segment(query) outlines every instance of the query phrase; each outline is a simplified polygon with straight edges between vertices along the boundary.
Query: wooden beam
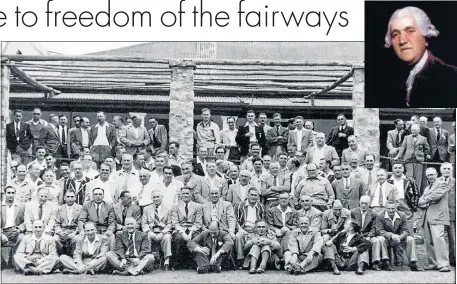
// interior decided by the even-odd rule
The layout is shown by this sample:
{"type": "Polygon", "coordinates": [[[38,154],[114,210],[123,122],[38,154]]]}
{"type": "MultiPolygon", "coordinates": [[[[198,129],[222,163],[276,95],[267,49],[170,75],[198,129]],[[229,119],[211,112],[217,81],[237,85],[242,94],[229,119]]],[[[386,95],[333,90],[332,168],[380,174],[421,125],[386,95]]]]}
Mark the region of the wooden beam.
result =
{"type": "Polygon", "coordinates": [[[49,93],[58,94],[61,92],[52,88],[42,84],[31,77],[19,68],[19,67],[11,65],[10,68],[12,73],[17,77],[26,83],[31,85],[32,86],[33,86],[39,90],[49,93]]]}
{"type": "MultiPolygon", "coordinates": [[[[328,92],[340,85],[340,84],[344,82],[353,75],[353,69],[351,69],[351,71],[341,78],[329,86],[328,86],[322,90],[314,92],[304,97],[306,99],[310,98],[313,99],[313,97],[315,97],[321,94],[323,94],[328,92]]],[[[312,102],[313,104],[314,100],[312,100],[312,102]]],[[[314,104],[311,105],[314,106],[314,104]]]]}
{"type": "Polygon", "coordinates": [[[6,125],[9,121],[9,102],[10,92],[9,71],[10,73],[9,67],[4,64],[1,64],[1,74],[0,78],[1,82],[1,118],[0,141],[0,150],[1,168],[1,172],[0,183],[2,190],[7,183],[8,177],[8,172],[9,166],[7,162],[8,158],[7,150],[6,145],[6,125]]]}

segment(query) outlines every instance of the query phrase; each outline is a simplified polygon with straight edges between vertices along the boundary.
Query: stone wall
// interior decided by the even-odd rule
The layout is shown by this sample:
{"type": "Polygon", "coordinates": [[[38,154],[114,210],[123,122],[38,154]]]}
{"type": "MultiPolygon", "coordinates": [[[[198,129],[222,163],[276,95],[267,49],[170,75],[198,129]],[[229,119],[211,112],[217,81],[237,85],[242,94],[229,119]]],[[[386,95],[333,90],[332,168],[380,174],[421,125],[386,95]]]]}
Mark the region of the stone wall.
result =
{"type": "Polygon", "coordinates": [[[181,61],[170,62],[170,68],[172,69],[170,89],[170,102],[169,125],[169,141],[177,141],[180,145],[180,154],[189,159],[193,157],[193,148],[194,138],[193,133],[194,111],[194,70],[196,66],[194,62],[185,60],[181,61]]]}
{"type": "Polygon", "coordinates": [[[6,136],[6,125],[9,121],[9,89],[10,85],[9,78],[10,71],[8,66],[2,64],[1,67],[1,117],[0,140],[0,144],[1,166],[1,171],[0,184],[2,188],[6,185],[7,181],[7,177],[9,168],[7,164],[7,159],[6,136]]]}
{"type": "Polygon", "coordinates": [[[376,155],[376,159],[379,160],[380,147],[379,110],[378,108],[365,108],[365,86],[364,82],[365,78],[364,70],[363,66],[357,65],[353,66],[354,70],[353,80],[354,84],[353,93],[353,123],[355,134],[358,138],[361,147],[368,150],[376,155]]]}

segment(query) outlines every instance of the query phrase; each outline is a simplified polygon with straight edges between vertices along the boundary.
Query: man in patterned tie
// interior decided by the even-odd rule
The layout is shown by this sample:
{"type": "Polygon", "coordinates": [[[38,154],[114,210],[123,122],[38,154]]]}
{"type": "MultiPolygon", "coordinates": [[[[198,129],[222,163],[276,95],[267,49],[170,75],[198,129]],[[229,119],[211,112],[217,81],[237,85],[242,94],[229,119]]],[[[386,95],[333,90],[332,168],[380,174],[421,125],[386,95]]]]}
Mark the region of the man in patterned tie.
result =
{"type": "Polygon", "coordinates": [[[395,186],[391,184],[386,182],[387,178],[387,172],[383,169],[378,169],[377,174],[377,182],[372,185],[368,190],[367,193],[371,198],[372,201],[370,207],[377,213],[385,210],[387,201],[391,200],[392,201],[397,202],[398,198],[398,191],[395,186]]]}
{"type": "Polygon", "coordinates": [[[151,244],[146,233],[144,233],[136,229],[136,221],[134,218],[128,217],[125,221],[126,230],[116,233],[116,243],[114,251],[110,251],[105,255],[108,261],[114,269],[112,274],[129,275],[135,276],[147,272],[152,271],[154,261],[154,257],[151,253],[151,244]]]}

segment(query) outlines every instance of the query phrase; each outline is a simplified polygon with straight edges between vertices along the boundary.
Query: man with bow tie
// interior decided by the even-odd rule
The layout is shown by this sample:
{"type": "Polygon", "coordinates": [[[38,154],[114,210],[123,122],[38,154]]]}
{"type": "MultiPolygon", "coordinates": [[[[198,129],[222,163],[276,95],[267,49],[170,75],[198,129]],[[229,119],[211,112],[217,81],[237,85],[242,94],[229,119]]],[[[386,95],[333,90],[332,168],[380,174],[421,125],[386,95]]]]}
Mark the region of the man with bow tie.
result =
{"type": "Polygon", "coordinates": [[[194,253],[194,256],[197,263],[197,273],[202,274],[212,272],[221,273],[221,264],[226,256],[229,255],[233,246],[233,240],[227,232],[219,228],[219,221],[213,220],[208,225],[207,229],[188,242],[187,246],[190,251],[194,253]]]}
{"type": "Polygon", "coordinates": [[[423,220],[424,237],[427,249],[429,265],[424,269],[429,270],[438,270],[441,272],[449,272],[450,268],[449,257],[444,236],[445,230],[445,226],[449,226],[448,189],[446,184],[440,180],[437,179],[437,172],[435,168],[427,168],[426,174],[429,184],[425,189],[423,194],[419,200],[418,204],[425,212],[423,220]]]}
{"type": "Polygon", "coordinates": [[[63,252],[62,249],[66,247],[66,253],[70,255],[73,251],[75,247],[76,241],[76,237],[78,233],[77,229],[78,223],[78,219],[82,206],[76,203],[75,192],[70,190],[66,192],[64,197],[65,203],[59,207],[57,212],[55,225],[54,232],[55,230],[54,239],[56,242],[56,247],[58,251],[63,252]]]}
{"type": "Polygon", "coordinates": [[[32,225],[32,234],[24,236],[14,256],[16,268],[25,275],[39,275],[51,273],[55,266],[58,264],[59,260],[55,246],[55,242],[51,236],[47,234],[42,234],[45,226],[42,220],[35,220],[32,225]]]}
{"type": "Polygon", "coordinates": [[[147,272],[152,271],[154,261],[154,257],[151,251],[151,244],[147,234],[136,229],[136,220],[129,216],[125,221],[125,225],[126,229],[117,233],[116,234],[116,243],[114,251],[109,251],[106,255],[107,260],[114,269],[112,274],[127,275],[131,275],[135,276],[147,272]]]}
{"type": "Polygon", "coordinates": [[[31,157],[26,155],[32,155],[32,144],[34,140],[33,134],[30,129],[30,125],[26,123],[22,122],[23,113],[22,110],[14,110],[13,114],[14,116],[14,121],[6,125],[6,148],[10,151],[11,155],[11,159],[23,164],[27,165],[28,162],[31,161],[31,157]]]}

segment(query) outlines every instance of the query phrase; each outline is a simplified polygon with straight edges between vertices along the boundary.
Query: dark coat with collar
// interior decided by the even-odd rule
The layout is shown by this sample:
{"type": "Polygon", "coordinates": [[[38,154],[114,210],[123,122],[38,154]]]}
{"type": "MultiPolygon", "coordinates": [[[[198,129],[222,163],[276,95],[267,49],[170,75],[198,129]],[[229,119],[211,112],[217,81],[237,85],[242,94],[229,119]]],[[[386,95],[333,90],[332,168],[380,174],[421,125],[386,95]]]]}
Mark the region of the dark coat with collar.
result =
{"type": "MultiPolygon", "coordinates": [[[[246,137],[245,134],[249,132],[249,126],[239,126],[237,134],[235,139],[238,145],[239,145],[240,151],[241,156],[245,156],[249,154],[250,137],[246,137]]],[[[266,154],[267,154],[268,150],[265,146],[266,144],[266,137],[263,128],[259,126],[255,126],[255,136],[258,143],[262,148],[262,156],[266,154]]]]}
{"type": "Polygon", "coordinates": [[[24,122],[20,122],[19,127],[19,131],[17,135],[14,127],[14,122],[6,124],[6,144],[7,148],[11,153],[15,153],[18,146],[19,146],[25,150],[29,149],[33,140],[33,135],[30,129],[30,125],[24,122]]]}

